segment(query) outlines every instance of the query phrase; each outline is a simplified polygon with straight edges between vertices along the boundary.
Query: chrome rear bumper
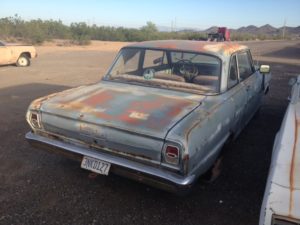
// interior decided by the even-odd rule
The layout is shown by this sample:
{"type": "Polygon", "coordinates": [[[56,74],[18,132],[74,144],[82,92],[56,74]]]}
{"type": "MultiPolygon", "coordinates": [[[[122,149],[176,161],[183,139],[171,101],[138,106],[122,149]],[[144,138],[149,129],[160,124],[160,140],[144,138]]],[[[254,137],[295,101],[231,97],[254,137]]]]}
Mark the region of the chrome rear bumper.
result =
{"type": "Polygon", "coordinates": [[[174,173],[137,162],[124,158],[112,155],[89,148],[79,146],[71,144],[58,140],[56,140],[39,135],[32,132],[28,132],[25,137],[30,144],[36,147],[60,153],[76,160],[81,160],[83,156],[87,156],[105,161],[111,163],[111,172],[158,188],[173,192],[185,191],[191,187],[197,177],[194,175],[184,177],[174,173]]]}

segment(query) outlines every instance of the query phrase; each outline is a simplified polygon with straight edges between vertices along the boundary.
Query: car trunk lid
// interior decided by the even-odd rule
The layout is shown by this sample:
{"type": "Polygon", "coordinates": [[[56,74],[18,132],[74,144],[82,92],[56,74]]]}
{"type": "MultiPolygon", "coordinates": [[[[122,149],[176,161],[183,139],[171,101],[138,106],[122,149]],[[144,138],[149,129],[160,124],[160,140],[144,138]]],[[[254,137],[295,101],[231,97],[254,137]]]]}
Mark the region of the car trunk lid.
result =
{"type": "Polygon", "coordinates": [[[112,151],[119,154],[131,154],[152,160],[160,160],[164,139],[171,128],[179,121],[199,105],[203,96],[161,89],[110,82],[103,82],[101,83],[61,93],[43,102],[41,106],[42,116],[42,122],[46,130],[81,140],[87,143],[93,143],[98,145],[105,149],[112,151]]]}

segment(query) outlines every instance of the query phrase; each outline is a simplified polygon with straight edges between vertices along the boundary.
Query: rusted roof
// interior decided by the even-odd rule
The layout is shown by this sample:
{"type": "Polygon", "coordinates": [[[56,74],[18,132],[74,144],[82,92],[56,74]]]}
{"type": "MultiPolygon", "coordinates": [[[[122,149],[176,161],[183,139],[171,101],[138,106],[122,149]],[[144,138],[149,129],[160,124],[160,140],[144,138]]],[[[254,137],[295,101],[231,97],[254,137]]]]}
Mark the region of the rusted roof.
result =
{"type": "Polygon", "coordinates": [[[200,41],[178,40],[161,40],[159,41],[150,41],[140,42],[126,46],[124,47],[132,47],[147,48],[160,49],[181,50],[190,51],[203,52],[216,54],[221,55],[230,55],[235,52],[240,50],[247,49],[249,48],[246,46],[231,42],[214,42],[200,41]]]}

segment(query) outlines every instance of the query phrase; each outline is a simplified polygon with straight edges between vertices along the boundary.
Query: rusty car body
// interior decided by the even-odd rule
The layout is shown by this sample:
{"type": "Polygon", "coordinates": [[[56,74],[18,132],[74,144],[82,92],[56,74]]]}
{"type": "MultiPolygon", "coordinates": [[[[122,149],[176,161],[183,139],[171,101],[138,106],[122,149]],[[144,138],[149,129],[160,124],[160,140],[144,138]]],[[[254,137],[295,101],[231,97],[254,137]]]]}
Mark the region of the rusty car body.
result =
{"type": "Polygon", "coordinates": [[[15,64],[18,66],[22,67],[29,66],[30,64],[30,60],[37,57],[37,53],[35,48],[33,47],[35,46],[27,45],[15,44],[11,44],[0,41],[0,65],[4,65],[15,64]]]}
{"type": "Polygon", "coordinates": [[[121,49],[111,67],[100,83],[84,86],[43,97],[32,102],[27,113],[27,120],[33,131],[26,133],[27,140],[33,145],[58,151],[82,161],[81,167],[102,174],[114,173],[170,191],[187,190],[203,174],[211,168],[218,157],[225,142],[232,137],[236,137],[260,106],[262,97],[269,88],[268,69],[260,72],[253,64],[250,51],[246,46],[230,43],[212,43],[196,41],[186,41],[169,40],[165,41],[151,41],[132,44],[121,49]]]}
{"type": "Polygon", "coordinates": [[[287,109],[280,129],[275,138],[270,168],[263,203],[261,208],[260,225],[296,225],[300,224],[300,76],[294,80],[289,104],[287,109]]]}

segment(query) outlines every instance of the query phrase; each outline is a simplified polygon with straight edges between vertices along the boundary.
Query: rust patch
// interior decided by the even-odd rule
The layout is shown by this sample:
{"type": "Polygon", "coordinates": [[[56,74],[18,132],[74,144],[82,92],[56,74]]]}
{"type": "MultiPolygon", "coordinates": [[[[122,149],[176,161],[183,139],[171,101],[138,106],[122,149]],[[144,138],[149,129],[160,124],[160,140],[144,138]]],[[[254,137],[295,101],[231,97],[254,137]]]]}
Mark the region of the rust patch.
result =
{"type": "Polygon", "coordinates": [[[62,141],[64,140],[61,135],[57,134],[48,133],[44,132],[38,132],[36,133],[42,136],[55,140],[62,141]]]}
{"type": "Polygon", "coordinates": [[[187,153],[185,156],[184,154],[183,161],[183,166],[184,174],[187,174],[188,172],[189,159],[189,155],[187,153]]]}
{"type": "Polygon", "coordinates": [[[221,44],[217,44],[219,45],[213,44],[208,44],[203,47],[204,50],[213,52],[217,52],[221,54],[228,55],[232,54],[232,53],[246,48],[247,47],[242,45],[236,44],[227,44],[223,43],[221,44]]]}
{"type": "Polygon", "coordinates": [[[294,183],[295,169],[296,151],[297,146],[298,142],[298,130],[300,125],[300,121],[298,119],[296,115],[295,116],[295,135],[293,149],[291,164],[290,171],[290,178],[289,176],[290,184],[290,193],[289,210],[289,216],[293,215],[292,214],[294,202],[294,183]]]}
{"type": "Polygon", "coordinates": [[[227,42],[219,43],[217,42],[215,43],[203,41],[198,41],[176,40],[168,40],[166,41],[150,41],[142,42],[130,45],[127,47],[132,47],[153,48],[166,49],[191,51],[202,52],[206,51],[223,55],[227,55],[238,50],[245,49],[247,49],[247,47],[243,45],[240,45],[235,43],[227,42]]]}
{"type": "Polygon", "coordinates": [[[125,157],[131,157],[139,159],[150,160],[152,160],[152,158],[148,156],[140,154],[130,153],[119,150],[108,148],[104,146],[101,146],[97,144],[91,144],[90,146],[91,148],[95,148],[97,149],[111,152],[117,155],[121,155],[125,157]]]}
{"type": "Polygon", "coordinates": [[[189,136],[193,129],[199,125],[202,121],[203,120],[200,120],[198,121],[191,126],[189,127],[188,128],[184,133],[185,138],[188,143],[189,139],[189,136]]]}
{"type": "Polygon", "coordinates": [[[132,102],[130,106],[128,107],[132,110],[134,110],[142,112],[148,112],[153,109],[163,107],[166,102],[159,99],[155,99],[153,102],[153,100],[145,101],[140,101],[132,102]]]}
{"type": "Polygon", "coordinates": [[[172,49],[176,49],[177,47],[178,46],[174,44],[170,44],[167,43],[163,44],[159,44],[155,47],[161,48],[172,49]]]}
{"type": "MultiPolygon", "coordinates": [[[[39,110],[41,107],[42,103],[58,95],[61,97],[63,97],[76,90],[78,90],[87,86],[80,86],[78,87],[66,90],[59,92],[54,93],[40,98],[34,100],[30,105],[31,109],[34,110],[39,110]]],[[[64,107],[63,105],[60,107],[64,107]]]]}
{"type": "Polygon", "coordinates": [[[177,116],[181,112],[183,108],[187,107],[191,104],[189,102],[183,101],[185,102],[181,102],[176,105],[176,104],[172,107],[170,109],[168,113],[167,112],[167,117],[173,117],[177,116]]]}
{"type": "Polygon", "coordinates": [[[128,124],[137,125],[142,125],[140,124],[146,121],[138,119],[137,119],[133,117],[130,117],[131,113],[135,112],[133,111],[129,111],[131,110],[127,111],[126,111],[122,114],[117,117],[115,117],[119,120],[128,124]]]}
{"type": "Polygon", "coordinates": [[[114,98],[114,95],[113,97],[112,92],[106,91],[103,91],[99,92],[99,93],[92,96],[82,101],[82,103],[86,104],[87,105],[94,106],[105,103],[114,98]]]}
{"type": "Polygon", "coordinates": [[[49,95],[48,95],[37,99],[32,102],[30,106],[32,110],[38,110],[40,109],[43,102],[57,95],[59,93],[54,93],[49,95]]]}
{"type": "MultiPolygon", "coordinates": [[[[206,118],[199,120],[198,120],[192,125],[185,130],[184,133],[185,138],[187,142],[189,141],[189,137],[191,132],[192,132],[195,127],[199,126],[199,124],[206,118]]],[[[218,104],[212,107],[209,111],[209,112],[204,111],[201,113],[205,114],[205,117],[210,118],[213,114],[217,112],[218,108],[220,107],[222,103],[221,103],[219,104],[218,104]]]]}
{"type": "Polygon", "coordinates": [[[54,112],[58,115],[62,115],[65,117],[69,117],[78,120],[92,122],[101,124],[104,123],[110,123],[114,126],[125,128],[135,132],[138,130],[146,130],[151,132],[156,131],[164,131],[181,118],[180,115],[185,115],[198,106],[199,102],[185,97],[171,95],[157,94],[153,92],[149,93],[140,91],[131,90],[107,89],[103,88],[90,94],[85,92],[81,95],[73,94],[75,97],[71,96],[65,96],[65,98],[57,98],[50,101],[45,104],[45,111],[54,112]]]}

